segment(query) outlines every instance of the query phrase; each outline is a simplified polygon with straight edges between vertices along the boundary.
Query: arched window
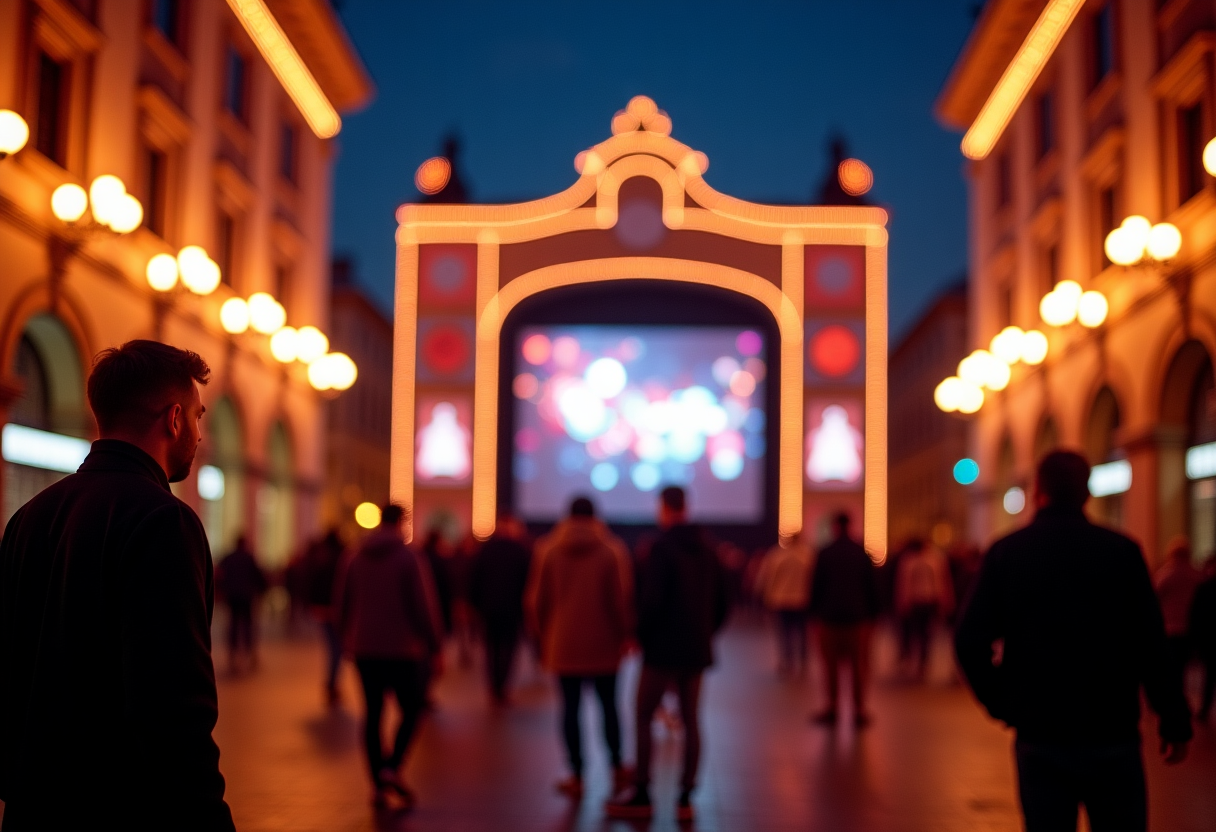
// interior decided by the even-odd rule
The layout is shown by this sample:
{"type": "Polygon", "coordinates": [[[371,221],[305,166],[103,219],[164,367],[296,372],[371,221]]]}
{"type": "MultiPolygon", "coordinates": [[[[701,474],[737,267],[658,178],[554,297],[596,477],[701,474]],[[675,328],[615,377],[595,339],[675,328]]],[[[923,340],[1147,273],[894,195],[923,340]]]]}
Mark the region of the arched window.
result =
{"type": "Polygon", "coordinates": [[[259,524],[257,540],[258,554],[264,565],[273,569],[283,568],[289,560],[294,542],[294,525],[295,521],[292,454],[290,440],[286,429],[282,422],[275,422],[268,436],[266,478],[258,493],[258,520],[259,524]]]}
{"type": "Polygon", "coordinates": [[[238,536],[245,534],[244,480],[245,476],[242,428],[237,410],[230,398],[223,397],[209,407],[204,418],[208,444],[207,462],[198,469],[198,488],[201,501],[201,514],[210,543],[213,557],[219,558],[233,547],[238,536]]]}
{"type": "Polygon", "coordinates": [[[1216,552],[1216,394],[1214,390],[1212,361],[1203,345],[1196,341],[1189,341],[1180,348],[1172,361],[1162,390],[1161,419],[1163,426],[1174,430],[1165,431],[1158,447],[1160,512],[1158,547],[1162,551],[1170,538],[1178,534],[1189,534],[1195,558],[1202,559],[1216,552]]]}
{"type": "Polygon", "coordinates": [[[1089,514],[1095,521],[1116,527],[1122,526],[1124,515],[1124,495],[1131,483],[1131,467],[1117,443],[1117,430],[1121,423],[1120,410],[1117,400],[1109,387],[1103,387],[1096,396],[1091,408],[1085,434],[1085,451],[1088,461],[1095,470],[1090,482],[1093,498],[1089,507],[1089,514]]]}

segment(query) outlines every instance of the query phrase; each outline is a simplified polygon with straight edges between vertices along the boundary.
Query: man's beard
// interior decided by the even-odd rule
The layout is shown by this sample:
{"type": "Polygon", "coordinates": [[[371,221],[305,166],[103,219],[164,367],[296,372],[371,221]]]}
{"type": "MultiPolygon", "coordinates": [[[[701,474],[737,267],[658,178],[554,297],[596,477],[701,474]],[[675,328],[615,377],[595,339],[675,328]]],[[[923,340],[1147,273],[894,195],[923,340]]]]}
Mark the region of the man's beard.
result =
{"type": "Polygon", "coordinates": [[[189,476],[197,449],[197,442],[191,442],[190,437],[183,435],[183,441],[172,447],[168,461],[170,466],[168,473],[168,481],[172,483],[183,481],[189,476]]]}

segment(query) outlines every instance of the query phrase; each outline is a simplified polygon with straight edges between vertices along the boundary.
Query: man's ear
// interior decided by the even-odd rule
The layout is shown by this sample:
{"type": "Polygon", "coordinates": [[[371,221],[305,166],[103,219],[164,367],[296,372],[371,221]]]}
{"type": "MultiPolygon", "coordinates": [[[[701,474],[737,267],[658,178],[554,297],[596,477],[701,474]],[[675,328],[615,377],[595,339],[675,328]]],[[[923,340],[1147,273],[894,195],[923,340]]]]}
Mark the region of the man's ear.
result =
{"type": "Polygon", "coordinates": [[[165,423],[170,435],[174,438],[178,436],[184,428],[184,420],[185,416],[183,406],[179,403],[175,403],[168,408],[165,423]]]}

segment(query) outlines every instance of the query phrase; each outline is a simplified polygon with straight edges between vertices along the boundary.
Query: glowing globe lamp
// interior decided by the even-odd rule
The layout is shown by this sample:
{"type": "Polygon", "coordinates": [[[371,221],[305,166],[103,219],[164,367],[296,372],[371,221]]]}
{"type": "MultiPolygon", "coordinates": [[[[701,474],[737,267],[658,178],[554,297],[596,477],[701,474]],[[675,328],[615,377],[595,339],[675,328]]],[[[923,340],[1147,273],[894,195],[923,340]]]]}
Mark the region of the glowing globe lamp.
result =
{"type": "Polygon", "coordinates": [[[966,381],[960,381],[959,392],[959,399],[958,412],[966,414],[972,414],[980,410],[984,402],[984,394],[983,389],[979,386],[966,381]]]}
{"type": "Polygon", "coordinates": [[[281,363],[289,363],[295,361],[298,355],[298,334],[295,328],[288,326],[283,326],[270,337],[270,349],[274,358],[281,363]]]}
{"type": "Polygon", "coordinates": [[[285,310],[270,294],[263,292],[257,292],[250,296],[248,302],[250,317],[250,324],[255,331],[269,335],[279,330],[285,324],[286,314],[285,310]]]}
{"type": "Polygon", "coordinates": [[[993,365],[1002,363],[986,350],[979,349],[974,351],[960,362],[958,369],[958,377],[964,381],[978,386],[986,386],[993,374],[993,365]]]}
{"type": "Polygon", "coordinates": [[[993,391],[999,391],[1005,389],[1008,385],[1011,379],[1011,370],[1009,364],[991,355],[988,361],[987,377],[984,386],[993,391]]]}
{"type": "Polygon", "coordinates": [[[0,113],[0,159],[20,151],[28,143],[29,133],[29,126],[22,117],[14,111],[3,109],[0,113]]]}
{"type": "Polygon", "coordinates": [[[365,529],[375,529],[381,522],[381,509],[373,503],[369,502],[362,502],[356,508],[354,514],[355,520],[358,525],[365,529]]]}
{"type": "Polygon", "coordinates": [[[311,386],[318,391],[333,389],[330,355],[326,354],[318,358],[308,365],[308,379],[311,386]]]}
{"type": "Polygon", "coordinates": [[[934,394],[935,404],[944,412],[957,412],[962,393],[959,387],[962,382],[958,377],[952,376],[945,379],[937,385],[934,394]]]}
{"type": "Polygon", "coordinates": [[[1203,151],[1202,160],[1205,169],[1211,176],[1216,176],[1216,137],[1208,142],[1203,151]]]}
{"type": "Polygon", "coordinates": [[[144,214],[142,205],[136,197],[125,193],[116,200],[111,212],[110,227],[119,234],[126,234],[132,232],[142,224],[144,214]]]}
{"type": "Polygon", "coordinates": [[[972,459],[968,458],[964,458],[957,461],[953,469],[953,473],[955,481],[963,485],[971,485],[979,478],[979,465],[972,459]]]}
{"type": "Polygon", "coordinates": [[[1100,292],[1091,290],[1083,293],[1078,303],[1077,319],[1084,327],[1093,328],[1100,326],[1106,319],[1108,312],[1108,303],[1104,295],[1100,292]]]}
{"type": "Polygon", "coordinates": [[[1045,335],[1037,330],[1030,330],[1024,333],[1021,344],[1021,360],[1029,365],[1038,365],[1044,361],[1048,352],[1048,341],[1045,335]]]}
{"type": "Polygon", "coordinates": [[[1121,225],[1128,246],[1137,250],[1142,253],[1148,242],[1150,232],[1152,225],[1146,217],[1139,215],[1131,215],[1124,219],[1121,225]]]}
{"type": "Polygon", "coordinates": [[[334,389],[342,391],[350,388],[357,379],[357,367],[351,358],[343,353],[329,353],[329,371],[331,375],[331,385],[334,389]]]}
{"type": "Polygon", "coordinates": [[[182,248],[177,255],[178,266],[182,282],[191,292],[201,295],[208,295],[217,288],[221,280],[220,268],[209,257],[202,247],[195,245],[189,245],[182,248]]]}
{"type": "Polygon", "coordinates": [[[89,200],[91,204],[94,219],[101,224],[110,225],[123,210],[122,199],[126,194],[125,184],[117,176],[106,174],[95,178],[89,188],[89,200]]]}
{"type": "Polygon", "coordinates": [[[1181,247],[1182,239],[1179,229],[1171,223],[1165,222],[1153,226],[1148,234],[1147,245],[1147,250],[1150,257],[1158,261],[1168,261],[1177,255],[1181,247]]]}
{"type": "Polygon", "coordinates": [[[243,298],[234,297],[226,300],[222,305],[220,311],[220,318],[223,329],[230,334],[241,334],[249,328],[249,312],[247,303],[243,298]]]}
{"type": "Polygon", "coordinates": [[[296,344],[297,360],[306,364],[310,364],[325,354],[329,348],[328,338],[317,328],[313,326],[303,326],[297,332],[296,344]]]}
{"type": "Polygon", "coordinates": [[[150,259],[146,267],[146,279],[151,288],[159,292],[168,292],[177,284],[179,275],[177,260],[171,255],[162,253],[154,256],[150,259]]]}
{"type": "Polygon", "coordinates": [[[56,218],[66,223],[73,223],[79,220],[88,208],[88,196],[83,188],[76,184],[68,183],[56,188],[52,194],[51,201],[52,211],[56,218]]]}
{"type": "Polygon", "coordinates": [[[1007,326],[993,338],[990,344],[990,352],[1006,364],[1010,366],[1021,359],[1021,342],[1024,334],[1022,329],[1016,326],[1007,326]]]}
{"type": "Polygon", "coordinates": [[[1109,232],[1104,243],[1104,250],[1107,257],[1112,263],[1122,266],[1129,266],[1135,264],[1142,258],[1144,251],[1143,245],[1138,245],[1135,239],[1129,234],[1125,228],[1121,227],[1109,232]]]}
{"type": "Polygon", "coordinates": [[[1057,289],[1044,296],[1040,303],[1040,315],[1043,321],[1049,325],[1058,327],[1067,325],[1076,319],[1077,312],[1077,305],[1081,294],[1079,290],[1074,296],[1070,293],[1062,293],[1057,289]]]}

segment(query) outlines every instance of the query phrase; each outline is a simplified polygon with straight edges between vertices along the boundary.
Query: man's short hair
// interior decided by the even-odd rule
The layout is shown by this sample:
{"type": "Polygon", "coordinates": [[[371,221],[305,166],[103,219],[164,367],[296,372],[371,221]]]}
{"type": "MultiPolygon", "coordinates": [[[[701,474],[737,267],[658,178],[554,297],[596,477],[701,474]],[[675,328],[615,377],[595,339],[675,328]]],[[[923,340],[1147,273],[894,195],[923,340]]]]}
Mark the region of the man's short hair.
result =
{"type": "Polygon", "coordinates": [[[585,517],[587,518],[594,517],[594,506],[591,500],[584,496],[579,496],[572,500],[570,507],[570,516],[575,517],[585,517]]]}
{"type": "Polygon", "coordinates": [[[164,409],[189,394],[193,381],[206,386],[210,377],[210,369],[205,360],[196,353],[155,341],[142,339],[128,341],[119,347],[106,349],[96,355],[87,384],[87,396],[100,431],[106,433],[126,428],[140,431],[148,429],[164,409]]]}
{"type": "Polygon", "coordinates": [[[395,526],[401,523],[406,514],[405,509],[400,505],[393,503],[389,503],[382,507],[381,512],[381,525],[388,526],[395,526]]]}
{"type": "Polygon", "coordinates": [[[1076,509],[1082,508],[1090,495],[1088,484],[1090,473],[1090,466],[1084,457],[1074,451],[1056,450],[1043,457],[1038,466],[1036,478],[1036,487],[1050,505],[1076,509]]]}
{"type": "Polygon", "coordinates": [[[677,513],[681,513],[685,511],[686,507],[686,494],[683,488],[676,486],[667,486],[660,493],[661,504],[670,511],[677,513]]]}

